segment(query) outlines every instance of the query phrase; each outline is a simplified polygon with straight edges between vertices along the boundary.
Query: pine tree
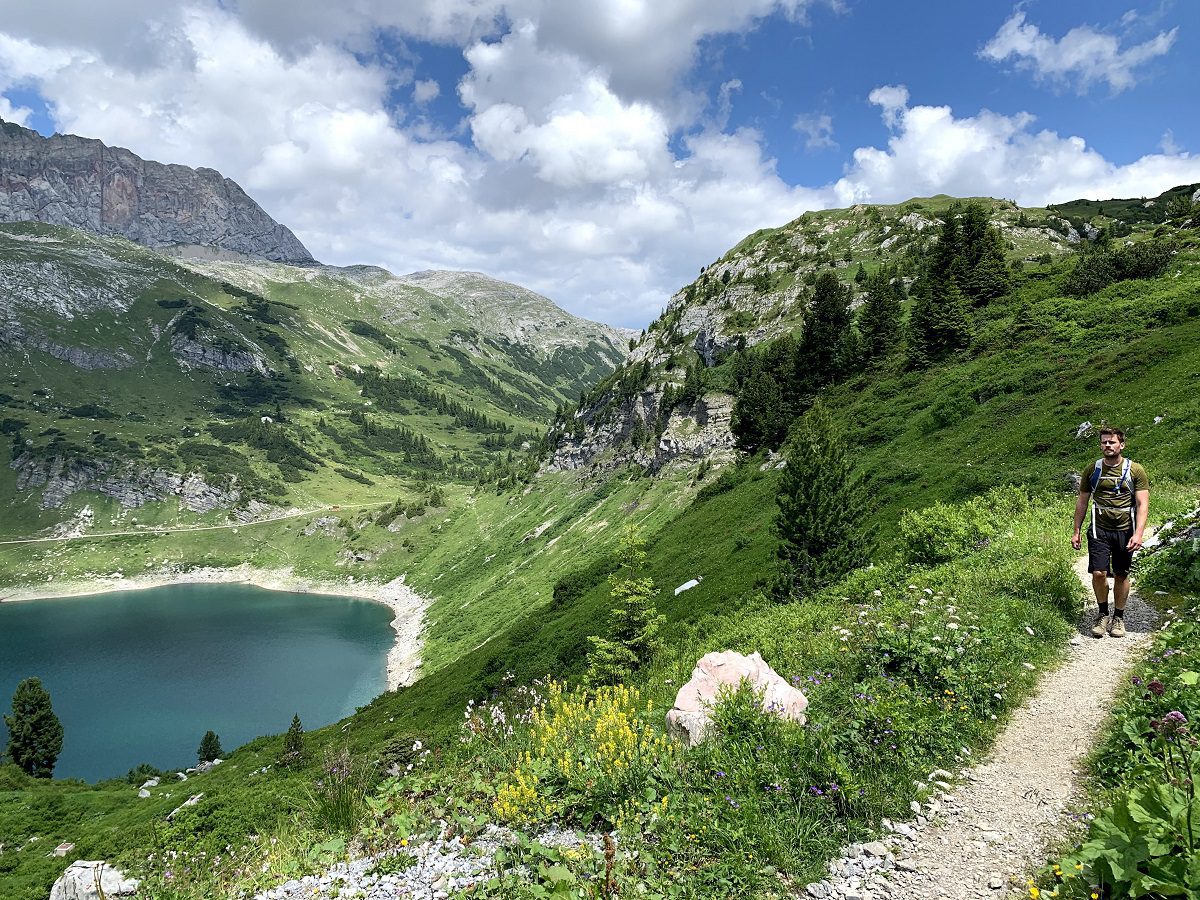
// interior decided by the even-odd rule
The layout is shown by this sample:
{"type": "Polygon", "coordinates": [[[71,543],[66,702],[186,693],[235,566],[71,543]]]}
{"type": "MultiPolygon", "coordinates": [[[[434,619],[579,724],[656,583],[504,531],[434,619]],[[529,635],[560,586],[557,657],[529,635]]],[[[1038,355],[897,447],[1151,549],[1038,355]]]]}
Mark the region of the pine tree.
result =
{"type": "Polygon", "coordinates": [[[942,281],[924,278],[919,280],[912,293],[913,305],[909,321],[908,344],[909,361],[912,366],[921,367],[969,344],[972,337],[966,298],[953,277],[942,281]]]}
{"type": "Polygon", "coordinates": [[[284,767],[300,764],[305,759],[304,739],[304,730],[298,714],[294,714],[293,720],[284,738],[282,755],[278,763],[284,767]]]}
{"type": "Polygon", "coordinates": [[[612,599],[610,637],[592,636],[588,638],[592,646],[586,680],[589,685],[618,684],[646,664],[661,645],[659,630],[666,617],[658,615],[654,602],[656,590],[653,580],[643,575],[646,557],[643,540],[636,526],[625,526],[618,553],[620,564],[619,571],[610,576],[610,595],[612,599]]]}
{"type": "Polygon", "coordinates": [[[777,447],[786,434],[786,424],[788,420],[784,395],[779,381],[772,372],[760,366],[747,378],[736,400],[731,423],[731,429],[740,448],[753,453],[764,447],[777,447]]]}
{"type": "Polygon", "coordinates": [[[11,761],[28,774],[40,778],[50,778],[62,748],[63,728],[53,710],[50,696],[38,677],[23,679],[18,685],[12,699],[12,716],[4,715],[4,721],[9,733],[7,752],[11,761]]]}
{"type": "Polygon", "coordinates": [[[784,454],[787,460],[777,493],[778,512],[774,523],[779,542],[777,550],[778,566],[775,593],[779,600],[797,599],[830,583],[868,560],[868,544],[865,523],[867,508],[866,493],[861,480],[854,476],[849,454],[824,405],[818,400],[795,426],[785,446],[784,454]]]}
{"type": "Polygon", "coordinates": [[[987,247],[969,275],[965,287],[966,291],[977,305],[985,305],[990,301],[1006,294],[1011,290],[1010,273],[1002,250],[997,239],[989,239],[987,247]]]}
{"type": "Polygon", "coordinates": [[[198,761],[201,763],[210,762],[216,759],[223,758],[224,752],[221,747],[218,735],[213,731],[209,729],[204,735],[197,751],[198,761]]]}
{"type": "Polygon", "coordinates": [[[812,300],[804,313],[798,363],[799,374],[812,390],[836,380],[842,374],[846,358],[845,345],[850,327],[850,292],[832,273],[824,272],[817,279],[812,300]]]}
{"type": "Polygon", "coordinates": [[[903,291],[900,285],[885,275],[871,276],[867,283],[867,296],[858,319],[863,356],[868,360],[878,359],[888,355],[900,341],[903,291]]]}

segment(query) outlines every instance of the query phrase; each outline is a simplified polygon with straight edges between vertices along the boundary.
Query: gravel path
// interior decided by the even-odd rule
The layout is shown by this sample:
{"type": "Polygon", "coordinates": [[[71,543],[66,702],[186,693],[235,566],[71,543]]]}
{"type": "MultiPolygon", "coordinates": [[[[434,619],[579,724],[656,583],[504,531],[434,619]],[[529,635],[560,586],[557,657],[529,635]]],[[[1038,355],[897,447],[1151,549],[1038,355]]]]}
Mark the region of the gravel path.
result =
{"type": "MultiPolygon", "coordinates": [[[[959,772],[956,786],[949,783],[951,772],[930,773],[936,797],[915,811],[913,822],[884,824],[886,841],[848,848],[842,858],[831,863],[831,877],[806,888],[810,897],[873,900],[884,897],[953,900],[1024,893],[1026,878],[1044,862],[1047,851],[1064,834],[1066,809],[1079,792],[1079,769],[1105,722],[1106,711],[1139,646],[1149,637],[1156,620],[1155,611],[1133,594],[1126,610],[1127,637],[1094,639],[1089,632],[1097,610],[1093,599],[1083,615],[1067,661],[1044,677],[1036,694],[1016,711],[987,758],[959,772]]],[[[1075,568],[1091,594],[1090,576],[1082,559],[1075,568]]]]}

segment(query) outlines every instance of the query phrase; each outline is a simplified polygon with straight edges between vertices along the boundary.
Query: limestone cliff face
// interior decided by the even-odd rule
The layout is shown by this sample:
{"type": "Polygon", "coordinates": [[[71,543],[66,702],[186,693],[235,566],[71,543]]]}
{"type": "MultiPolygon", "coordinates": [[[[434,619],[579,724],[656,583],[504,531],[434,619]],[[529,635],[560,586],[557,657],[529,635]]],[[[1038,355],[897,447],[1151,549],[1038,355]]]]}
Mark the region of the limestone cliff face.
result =
{"type": "Polygon", "coordinates": [[[289,229],[273,220],[234,182],[212,169],[170,165],[144,160],[127,149],[110,147],[99,141],[70,135],[55,135],[48,138],[13,123],[0,122],[0,222],[32,221],[70,227],[102,235],[121,236],[152,248],[202,246],[269,260],[299,264],[313,263],[313,257],[289,229]]]}
{"type": "Polygon", "coordinates": [[[73,493],[86,490],[96,491],[114,498],[125,508],[137,508],[147,503],[176,497],[181,507],[196,512],[207,512],[236,505],[241,496],[235,485],[223,488],[208,484],[198,473],[181,474],[115,460],[70,458],[62,455],[43,457],[24,452],[9,465],[17,474],[17,490],[41,490],[40,506],[44,509],[60,508],[73,493]]]}

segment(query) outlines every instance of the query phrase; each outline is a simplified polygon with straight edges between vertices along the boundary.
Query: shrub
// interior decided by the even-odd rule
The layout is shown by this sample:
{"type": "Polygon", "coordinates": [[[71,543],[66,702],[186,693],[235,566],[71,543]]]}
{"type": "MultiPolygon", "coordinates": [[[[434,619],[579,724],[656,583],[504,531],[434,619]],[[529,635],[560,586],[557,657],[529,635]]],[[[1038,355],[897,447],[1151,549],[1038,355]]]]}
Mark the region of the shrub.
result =
{"type": "Polygon", "coordinates": [[[1148,588],[1200,593],[1200,516],[1194,515],[1171,532],[1159,536],[1165,541],[1146,555],[1140,555],[1138,562],[1139,581],[1148,588]]]}
{"type": "Polygon", "coordinates": [[[1085,841],[1047,872],[1047,877],[1061,884],[1060,893],[1069,897],[1193,896],[1200,874],[1200,824],[1196,820],[1197,797],[1194,780],[1200,771],[1200,752],[1191,731],[1200,716],[1196,687],[1200,679],[1200,629],[1196,626],[1197,603],[1193,598],[1178,620],[1161,630],[1149,654],[1114,710],[1115,727],[1094,755],[1102,783],[1118,786],[1091,824],[1085,841]]]}
{"type": "Polygon", "coordinates": [[[1021,490],[1010,487],[1001,487],[961,504],[936,503],[923,509],[905,512],[900,521],[900,552],[905,561],[911,564],[930,566],[956,559],[985,546],[995,537],[1000,527],[1015,515],[1029,508],[1029,497],[1021,490]]]}
{"type": "Polygon", "coordinates": [[[534,710],[528,736],[528,749],[497,791],[492,811],[504,822],[529,823],[563,817],[589,827],[596,822],[608,828],[617,822],[626,798],[641,797],[655,782],[655,772],[671,758],[669,738],[657,734],[643,716],[649,710],[636,689],[618,685],[599,688],[592,697],[582,690],[566,691],[561,683],[549,682],[545,705],[534,710]]]}

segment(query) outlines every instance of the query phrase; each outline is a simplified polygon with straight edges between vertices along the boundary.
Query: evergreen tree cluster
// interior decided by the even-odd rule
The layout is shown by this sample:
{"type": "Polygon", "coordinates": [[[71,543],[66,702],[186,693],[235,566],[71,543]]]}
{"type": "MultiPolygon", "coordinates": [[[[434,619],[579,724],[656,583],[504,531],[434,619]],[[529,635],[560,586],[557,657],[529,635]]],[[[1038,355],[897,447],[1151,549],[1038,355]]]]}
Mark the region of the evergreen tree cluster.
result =
{"type": "MultiPolygon", "coordinates": [[[[430,441],[423,435],[403,425],[393,426],[381,425],[377,419],[367,415],[360,410],[352,410],[347,417],[349,421],[358,426],[360,434],[367,446],[403,453],[406,461],[411,465],[429,470],[442,471],[446,467],[444,461],[439,457],[430,441]]],[[[332,436],[337,435],[336,429],[331,429],[328,425],[318,426],[324,432],[332,436]]]]}
{"type": "Polygon", "coordinates": [[[969,345],[972,335],[970,313],[973,306],[981,306],[1009,292],[1011,285],[1002,239],[997,229],[990,225],[987,209],[981,204],[973,202],[963,207],[956,203],[947,211],[927,265],[910,291],[913,302],[908,334],[908,357],[913,365],[922,366],[969,345]]]}
{"type": "MultiPolygon", "coordinates": [[[[785,336],[773,342],[763,351],[738,353],[732,363],[736,397],[732,428],[741,448],[751,452],[765,447],[776,448],[783,442],[791,422],[806,409],[821,388],[840,380],[860,367],[864,342],[853,326],[850,308],[851,292],[832,272],[823,272],[815,279],[813,296],[804,313],[800,338],[785,336]]],[[[890,345],[895,339],[874,335],[871,340],[878,345],[890,345]]],[[[893,320],[898,328],[898,314],[893,320]]],[[[882,284],[885,275],[877,279],[882,284]]]]}
{"type": "Polygon", "coordinates": [[[409,402],[453,417],[455,424],[468,430],[481,433],[510,433],[513,426],[491,418],[475,409],[450,398],[446,394],[408,377],[386,375],[373,367],[351,375],[362,389],[363,395],[384,410],[401,413],[410,413],[409,402]]]}

